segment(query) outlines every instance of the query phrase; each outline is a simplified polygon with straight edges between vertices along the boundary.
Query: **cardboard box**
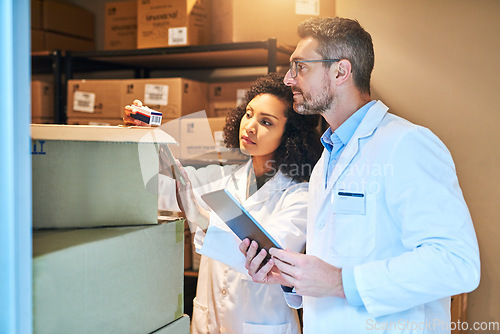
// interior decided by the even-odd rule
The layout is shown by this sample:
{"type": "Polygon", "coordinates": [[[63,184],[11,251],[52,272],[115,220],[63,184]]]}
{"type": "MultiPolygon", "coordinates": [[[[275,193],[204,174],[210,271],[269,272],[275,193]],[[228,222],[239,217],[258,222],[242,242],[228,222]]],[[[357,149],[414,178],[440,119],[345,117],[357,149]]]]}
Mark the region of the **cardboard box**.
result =
{"type": "Polygon", "coordinates": [[[59,50],[82,51],[91,51],[95,50],[95,45],[94,41],[66,35],[55,33],[48,31],[39,30],[31,29],[31,51],[46,51],[59,50]]]}
{"type": "Polygon", "coordinates": [[[82,38],[90,40],[94,40],[94,14],[91,12],[81,7],[68,2],[52,0],[44,0],[42,3],[42,29],[45,30],[82,38]]]}
{"type": "Polygon", "coordinates": [[[189,334],[190,332],[190,319],[188,315],[184,314],[182,317],[167,325],[163,327],[152,333],[150,334],[189,334]]]}
{"type": "Polygon", "coordinates": [[[241,81],[239,82],[209,83],[208,86],[208,102],[207,115],[210,117],[226,117],[233,109],[239,105],[244,97],[246,92],[252,85],[253,81],[241,81]]]}
{"type": "Polygon", "coordinates": [[[243,163],[248,160],[248,156],[243,155],[239,149],[227,149],[223,141],[223,129],[226,122],[225,117],[207,118],[205,112],[199,112],[173,120],[161,125],[161,128],[175,139],[179,144],[170,146],[171,151],[175,157],[185,164],[200,167],[215,163],[218,164],[222,163],[226,164],[243,163]]]}
{"type": "Polygon", "coordinates": [[[114,126],[123,125],[124,123],[122,118],[76,118],[72,117],[67,119],[67,124],[70,125],[81,125],[102,126],[114,126]]]}
{"type": "Polygon", "coordinates": [[[202,110],[207,107],[207,83],[180,78],[156,78],[158,79],[92,80],[68,80],[67,118],[105,118],[122,119],[124,115],[124,107],[132,103],[135,99],[139,99],[150,108],[162,113],[163,122],[202,110]]]}
{"type": "Polygon", "coordinates": [[[191,160],[212,152],[216,152],[216,143],[215,139],[216,133],[221,132],[225,124],[225,118],[213,118],[201,117],[206,115],[203,111],[168,122],[160,126],[163,130],[174,138],[179,145],[171,146],[171,150],[174,156],[181,160],[191,160]]]}
{"type": "Polygon", "coordinates": [[[54,117],[32,117],[31,122],[31,124],[54,124],[55,122],[54,117]]]}
{"type": "Polygon", "coordinates": [[[207,105],[207,83],[181,78],[158,78],[156,79],[137,79],[123,80],[122,110],[125,105],[131,104],[135,99],[139,99],[148,107],[162,113],[164,119],[171,119],[183,116],[206,109],[207,105]]]}
{"type": "Polygon", "coordinates": [[[30,1],[31,5],[31,12],[30,10],[31,18],[31,29],[42,29],[42,1],[40,0],[32,0],[30,1]]]}
{"type": "Polygon", "coordinates": [[[130,103],[122,104],[122,80],[117,79],[113,80],[68,80],[67,87],[67,118],[124,118],[124,106],[130,103]]]}
{"type": "Polygon", "coordinates": [[[318,16],[324,17],[335,16],[335,1],[329,0],[295,0],[279,1],[257,0],[250,1],[232,0],[212,0],[211,15],[212,44],[265,40],[275,37],[279,43],[287,44],[295,46],[299,40],[297,33],[297,28],[299,23],[311,17],[318,16]]]}
{"type": "Polygon", "coordinates": [[[95,41],[72,36],[57,33],[46,31],[43,32],[44,40],[44,50],[50,50],[48,51],[57,50],[84,51],[91,51],[95,50],[95,41]]]}
{"type": "Polygon", "coordinates": [[[156,224],[158,214],[158,173],[160,169],[158,154],[159,144],[173,144],[175,140],[159,128],[137,127],[119,127],[56,125],[31,125],[32,153],[33,228],[73,228],[103,226],[118,226],[156,224]]]}
{"type": "Polygon", "coordinates": [[[192,251],[191,242],[192,244],[191,237],[191,232],[188,225],[187,221],[185,221],[184,232],[184,270],[191,269],[192,265],[192,251]]]}
{"type": "Polygon", "coordinates": [[[33,231],[33,301],[34,333],[150,333],[183,316],[183,219],[168,223],[149,226],[33,231]]]}
{"type": "Polygon", "coordinates": [[[31,80],[31,114],[32,118],[50,118],[54,119],[55,114],[54,105],[54,96],[53,85],[52,83],[35,80],[31,80]]]}
{"type": "Polygon", "coordinates": [[[83,51],[91,51],[95,50],[95,45],[94,41],[88,40],[67,35],[40,30],[31,29],[31,47],[32,51],[45,51],[60,50],[83,51]]]}
{"type": "Polygon", "coordinates": [[[107,2],[105,5],[105,39],[104,50],[114,50],[135,49],[137,46],[137,0],[131,0],[133,1],[107,2]]]}
{"type": "Polygon", "coordinates": [[[46,50],[44,32],[40,30],[32,29],[31,30],[31,50],[32,52],[39,51],[44,51],[46,50]]]}
{"type": "Polygon", "coordinates": [[[193,45],[209,44],[208,19],[209,11],[208,0],[138,0],[138,25],[137,48],[150,48],[193,45]]]}

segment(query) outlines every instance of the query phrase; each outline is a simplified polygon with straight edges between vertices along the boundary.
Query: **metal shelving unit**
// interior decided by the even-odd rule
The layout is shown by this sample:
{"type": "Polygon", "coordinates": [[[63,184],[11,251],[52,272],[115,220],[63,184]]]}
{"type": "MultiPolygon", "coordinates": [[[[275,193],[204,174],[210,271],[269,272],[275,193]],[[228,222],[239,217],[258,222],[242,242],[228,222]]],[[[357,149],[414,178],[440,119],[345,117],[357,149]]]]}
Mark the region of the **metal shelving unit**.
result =
{"type": "Polygon", "coordinates": [[[32,74],[53,74],[54,100],[54,110],[55,114],[54,117],[55,123],[65,123],[64,112],[64,108],[66,99],[65,95],[66,89],[65,81],[63,79],[63,54],[59,49],[54,51],[45,51],[33,52],[31,56],[32,74]]]}
{"type": "Polygon", "coordinates": [[[63,123],[67,120],[65,114],[66,92],[66,86],[67,80],[72,79],[74,73],[98,71],[133,70],[135,78],[148,78],[152,70],[237,68],[267,66],[268,73],[276,71],[278,66],[288,64],[290,55],[293,51],[293,47],[279,44],[275,38],[262,41],[233,43],[162,48],[123,50],[94,51],[90,52],[72,52],[68,51],[38,52],[32,54],[32,73],[52,73],[54,77],[55,109],[57,114],[55,118],[57,123],[63,123]]]}
{"type": "Polygon", "coordinates": [[[131,69],[144,72],[144,77],[148,77],[148,72],[152,70],[179,69],[206,69],[240,67],[267,66],[269,72],[275,72],[278,65],[288,64],[290,54],[294,51],[291,46],[277,44],[277,39],[270,39],[263,41],[232,43],[224,44],[145,49],[100,51],[90,52],[75,52],[66,54],[67,74],[71,79],[73,71],[85,71],[121,69],[131,69]]]}

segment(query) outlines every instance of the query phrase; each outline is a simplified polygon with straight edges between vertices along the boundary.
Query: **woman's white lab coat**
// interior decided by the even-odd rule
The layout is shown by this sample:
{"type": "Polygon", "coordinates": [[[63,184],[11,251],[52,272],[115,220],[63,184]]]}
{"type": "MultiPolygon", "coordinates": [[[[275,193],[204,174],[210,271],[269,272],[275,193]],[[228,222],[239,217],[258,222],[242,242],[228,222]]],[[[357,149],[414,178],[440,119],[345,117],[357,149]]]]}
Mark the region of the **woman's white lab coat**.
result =
{"type": "MultiPolygon", "coordinates": [[[[245,259],[238,249],[240,241],[212,211],[210,215],[210,224],[206,234],[199,229],[196,234],[195,241],[198,251],[202,254],[200,266],[196,298],[194,304],[191,333],[300,333],[300,327],[297,316],[296,310],[290,309],[284,300],[282,291],[279,285],[265,285],[253,282],[244,267],[245,259]]],[[[186,169],[197,195],[225,188],[242,201],[243,205],[252,215],[283,247],[295,251],[302,251],[305,246],[305,237],[308,183],[296,183],[290,178],[279,172],[246,200],[247,178],[251,165],[250,161],[236,169],[234,165],[221,170],[221,166],[211,166],[197,170],[186,169]]],[[[165,208],[166,202],[176,196],[165,196],[170,198],[160,199],[161,208],[165,208]]],[[[166,187],[160,183],[161,189],[166,187]]]]}

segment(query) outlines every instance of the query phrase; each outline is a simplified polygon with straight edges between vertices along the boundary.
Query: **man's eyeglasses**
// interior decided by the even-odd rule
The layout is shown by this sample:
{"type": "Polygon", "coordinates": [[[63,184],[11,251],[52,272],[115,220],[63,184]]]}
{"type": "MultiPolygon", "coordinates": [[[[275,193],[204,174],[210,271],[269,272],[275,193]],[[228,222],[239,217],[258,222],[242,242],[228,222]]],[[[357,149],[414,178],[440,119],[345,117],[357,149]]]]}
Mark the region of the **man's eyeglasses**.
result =
{"type": "Polygon", "coordinates": [[[298,74],[299,68],[298,69],[299,63],[303,63],[322,62],[337,62],[341,60],[342,59],[322,59],[320,60],[294,60],[290,62],[290,73],[292,78],[296,78],[298,74]]]}

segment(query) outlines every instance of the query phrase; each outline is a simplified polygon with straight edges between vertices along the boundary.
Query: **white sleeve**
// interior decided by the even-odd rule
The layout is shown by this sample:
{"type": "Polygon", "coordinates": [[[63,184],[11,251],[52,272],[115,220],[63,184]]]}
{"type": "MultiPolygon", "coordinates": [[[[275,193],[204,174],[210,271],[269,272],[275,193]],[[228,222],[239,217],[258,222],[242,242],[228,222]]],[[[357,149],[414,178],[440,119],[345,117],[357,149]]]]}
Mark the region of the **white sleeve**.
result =
{"type": "Polygon", "coordinates": [[[295,288],[293,288],[292,292],[283,291],[285,299],[286,302],[289,307],[296,309],[302,308],[303,306],[303,297],[295,292],[295,288]]]}
{"type": "MultiPolygon", "coordinates": [[[[222,166],[218,165],[209,165],[202,168],[196,169],[190,166],[183,166],[191,182],[195,195],[200,195],[215,190],[220,186],[220,182],[236,168],[240,165],[226,165],[222,166]]],[[[158,181],[159,185],[158,190],[158,206],[159,210],[178,212],[180,211],[179,207],[177,203],[176,194],[175,180],[169,176],[162,174],[158,174],[158,181]]],[[[202,201],[200,199],[200,204],[203,205],[202,201]]]]}
{"type": "Polygon", "coordinates": [[[471,218],[460,188],[451,156],[442,142],[426,128],[416,128],[397,140],[394,146],[390,161],[393,166],[394,174],[385,179],[385,195],[386,207],[401,231],[401,240],[407,251],[393,258],[365,263],[354,267],[354,275],[357,289],[369,314],[376,317],[402,311],[441,298],[475,289],[479,285],[480,266],[478,245],[471,218]]]}
{"type": "Polygon", "coordinates": [[[210,212],[210,222],[206,234],[201,229],[197,229],[195,236],[195,243],[196,251],[201,254],[216,260],[230,266],[237,271],[251,279],[245,267],[245,257],[239,250],[240,240],[229,228],[214,212],[210,212]]]}
{"type": "MultiPolygon", "coordinates": [[[[307,207],[307,183],[303,183],[294,185],[287,189],[282,195],[271,215],[258,220],[277,242],[285,249],[289,249],[300,253],[305,248],[305,238],[307,207]]],[[[241,241],[217,215],[212,212],[210,216],[210,224],[206,234],[203,240],[201,234],[198,237],[200,245],[202,243],[199,253],[226,264],[250,278],[245,267],[245,258],[239,250],[239,245],[241,241]]]]}

